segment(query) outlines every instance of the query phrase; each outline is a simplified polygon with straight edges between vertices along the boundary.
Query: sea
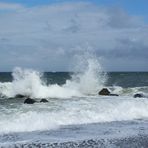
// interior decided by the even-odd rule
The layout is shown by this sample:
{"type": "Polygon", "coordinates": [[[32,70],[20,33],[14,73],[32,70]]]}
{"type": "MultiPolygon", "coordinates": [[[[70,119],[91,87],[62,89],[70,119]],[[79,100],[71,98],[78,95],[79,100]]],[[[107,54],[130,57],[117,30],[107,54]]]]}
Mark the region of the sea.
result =
{"type": "Polygon", "coordinates": [[[22,68],[18,67],[14,68],[13,72],[0,72],[0,147],[40,147],[63,148],[85,148],[90,147],[99,148],[109,147],[138,148],[142,147],[147,148],[148,146],[148,72],[105,72],[93,60],[89,60],[86,67],[82,71],[70,72],[40,72],[35,70],[22,68]],[[112,94],[117,94],[120,96],[102,96],[97,93],[103,88],[107,88],[112,94]],[[29,97],[37,101],[35,104],[24,104],[25,99],[29,97]],[[142,98],[133,98],[136,93],[142,94],[142,98]],[[46,103],[40,102],[41,99],[48,99],[46,103]],[[24,98],[15,96],[19,94],[26,96],[24,98]]]}

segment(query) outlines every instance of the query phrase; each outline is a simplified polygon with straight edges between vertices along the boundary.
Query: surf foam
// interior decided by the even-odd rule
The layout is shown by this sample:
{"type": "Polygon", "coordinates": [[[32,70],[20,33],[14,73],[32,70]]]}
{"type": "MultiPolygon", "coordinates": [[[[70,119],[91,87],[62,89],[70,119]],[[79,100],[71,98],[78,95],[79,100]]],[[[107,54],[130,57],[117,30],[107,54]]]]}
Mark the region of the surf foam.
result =
{"type": "Polygon", "coordinates": [[[12,74],[13,78],[13,81],[9,83],[0,83],[0,93],[8,97],[13,97],[17,94],[20,94],[34,98],[50,98],[48,97],[57,98],[68,98],[74,96],[81,96],[91,94],[96,94],[99,89],[104,83],[105,78],[103,74],[102,73],[102,69],[97,59],[92,57],[90,58],[85,58],[85,60],[83,60],[83,65],[81,64],[78,66],[76,66],[80,68],[72,75],[72,80],[67,80],[65,84],[64,85],[60,85],[56,84],[48,85],[43,81],[43,74],[39,72],[32,70],[29,69],[15,68],[12,74]],[[80,72],[77,71],[80,70],[80,72]]]}
{"type": "Polygon", "coordinates": [[[95,94],[97,94],[98,90],[103,87],[106,79],[105,74],[102,70],[102,68],[99,62],[96,58],[89,58],[86,60],[85,58],[81,57],[82,58],[78,60],[79,65],[77,67],[76,71],[80,71],[77,73],[76,73],[72,76],[72,80],[67,80],[65,86],[70,88],[73,89],[78,90],[82,93],[86,95],[95,94]],[[80,61],[82,62],[79,62],[80,61]]]}
{"type": "Polygon", "coordinates": [[[148,119],[148,99],[138,99],[126,97],[127,98],[119,97],[117,100],[117,97],[106,97],[102,98],[98,97],[80,98],[61,100],[53,100],[56,102],[50,102],[46,104],[22,105],[19,104],[15,109],[13,108],[3,109],[0,122],[0,133],[19,132],[45,130],[55,129],[63,125],[83,124],[92,123],[96,123],[116,121],[121,121],[139,119],[148,119]]]}

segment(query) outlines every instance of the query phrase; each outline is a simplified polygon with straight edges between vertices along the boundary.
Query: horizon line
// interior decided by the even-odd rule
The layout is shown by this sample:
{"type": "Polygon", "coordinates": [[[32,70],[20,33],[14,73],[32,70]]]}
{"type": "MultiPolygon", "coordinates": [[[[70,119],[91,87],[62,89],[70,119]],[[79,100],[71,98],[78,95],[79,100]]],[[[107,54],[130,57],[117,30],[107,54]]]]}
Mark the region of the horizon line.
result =
{"type": "MultiPolygon", "coordinates": [[[[45,73],[75,73],[75,71],[44,71],[34,70],[37,71],[45,73]]],[[[111,72],[118,72],[116,73],[121,72],[132,72],[130,73],[134,72],[132,73],[137,72],[142,72],[140,73],[144,72],[148,72],[148,71],[101,71],[104,72],[108,72],[106,73],[111,72]]],[[[14,71],[0,71],[0,73],[12,73],[14,71]]],[[[78,71],[77,70],[77,72],[78,72],[78,71]]]]}

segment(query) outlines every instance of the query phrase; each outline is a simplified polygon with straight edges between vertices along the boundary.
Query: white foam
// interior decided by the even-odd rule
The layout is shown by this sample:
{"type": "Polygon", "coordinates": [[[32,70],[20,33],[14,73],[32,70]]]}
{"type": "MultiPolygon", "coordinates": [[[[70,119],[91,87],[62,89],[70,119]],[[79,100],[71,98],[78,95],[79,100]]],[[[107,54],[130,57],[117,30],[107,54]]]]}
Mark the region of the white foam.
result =
{"type": "Polygon", "coordinates": [[[106,77],[105,76],[103,72],[102,74],[102,69],[100,64],[99,63],[97,59],[93,58],[88,59],[82,62],[84,63],[81,63],[81,61],[78,67],[81,68],[80,70],[78,69],[77,71],[81,71],[80,73],[75,73],[77,74],[73,75],[72,80],[67,80],[65,86],[73,89],[78,90],[82,93],[87,95],[90,94],[97,94],[98,90],[103,87],[105,80],[106,77]],[[87,65],[84,67],[83,66],[85,66],[83,65],[87,65]],[[83,71],[82,68],[83,67],[83,68],[83,71]]]}
{"type": "Polygon", "coordinates": [[[85,65],[80,65],[79,64],[79,69],[80,67],[81,71],[80,73],[76,73],[73,75],[71,80],[67,80],[65,84],[61,86],[56,84],[50,85],[46,85],[44,81],[42,79],[42,74],[36,71],[28,69],[16,68],[14,70],[12,75],[13,79],[12,83],[0,83],[0,93],[4,95],[9,97],[13,97],[17,94],[20,94],[28,96],[35,98],[49,97],[68,98],[74,96],[80,96],[88,94],[96,94],[99,89],[103,84],[104,80],[104,78],[102,75],[102,71],[101,67],[99,63],[96,59],[92,58],[87,58],[83,64],[85,65]],[[82,70],[82,66],[85,68],[82,70]]]}
{"type": "Polygon", "coordinates": [[[13,74],[13,81],[8,83],[0,83],[0,94],[1,94],[8,97],[13,97],[17,94],[21,94],[27,96],[29,96],[33,98],[46,98],[50,97],[67,98],[69,97],[81,95],[81,93],[77,91],[70,88],[64,86],[60,86],[56,84],[50,85],[46,85],[42,80],[42,76],[39,72],[32,70],[17,68],[15,68],[13,74]]]}
{"type": "Polygon", "coordinates": [[[48,130],[57,128],[63,125],[94,123],[104,122],[119,121],[139,119],[144,119],[148,118],[148,100],[146,99],[138,99],[126,97],[121,97],[117,99],[117,97],[106,97],[102,98],[98,97],[93,97],[89,98],[82,98],[78,100],[73,99],[69,100],[59,100],[55,103],[28,105],[24,105],[18,106],[18,108],[14,110],[9,108],[9,112],[5,113],[1,116],[0,125],[0,133],[19,132],[31,131],[42,130],[48,130]]]}
{"type": "MultiPolygon", "coordinates": [[[[97,94],[98,90],[103,87],[106,78],[104,74],[102,73],[102,69],[97,59],[90,57],[80,59],[81,62],[78,61],[79,65],[76,71],[81,71],[73,75],[71,80],[67,80],[65,84],[61,86],[56,84],[52,84],[47,85],[42,79],[43,75],[37,71],[19,68],[15,68],[13,72],[13,81],[8,83],[0,83],[0,94],[10,97],[12,97],[17,94],[21,94],[29,96],[33,98],[48,98],[50,102],[46,104],[38,103],[31,105],[24,105],[22,102],[22,105],[16,102],[17,107],[13,108],[0,105],[1,118],[0,123],[0,133],[19,132],[28,131],[45,130],[57,128],[62,125],[79,124],[88,123],[103,122],[118,121],[139,119],[143,119],[148,118],[148,101],[145,97],[144,99],[129,97],[129,95],[117,97],[110,96],[106,97],[98,96],[89,96],[92,95],[97,94]],[[62,100],[59,98],[68,98],[62,100]],[[53,100],[50,98],[58,98],[53,100]]],[[[109,87],[114,93],[121,94],[131,94],[142,89],[138,88],[129,88],[125,89],[121,87],[113,86],[115,87],[109,87]]]]}

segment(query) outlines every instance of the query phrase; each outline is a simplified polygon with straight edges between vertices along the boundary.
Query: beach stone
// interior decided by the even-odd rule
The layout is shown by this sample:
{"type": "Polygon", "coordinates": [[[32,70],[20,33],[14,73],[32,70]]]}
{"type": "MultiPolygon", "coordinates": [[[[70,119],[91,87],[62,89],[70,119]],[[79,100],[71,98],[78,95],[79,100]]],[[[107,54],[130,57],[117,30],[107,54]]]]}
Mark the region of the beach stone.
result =
{"type": "Polygon", "coordinates": [[[99,90],[99,95],[108,95],[106,96],[110,95],[110,91],[106,88],[103,88],[100,92],[99,90]]]}
{"type": "Polygon", "coordinates": [[[25,98],[24,104],[34,104],[36,101],[34,99],[28,98],[26,100],[25,98]]]}
{"type": "Polygon", "coordinates": [[[141,98],[145,96],[142,94],[136,94],[135,93],[134,98],[141,98]]]}
{"type": "Polygon", "coordinates": [[[40,102],[47,103],[45,102],[50,102],[46,99],[41,99],[40,102]]]}

